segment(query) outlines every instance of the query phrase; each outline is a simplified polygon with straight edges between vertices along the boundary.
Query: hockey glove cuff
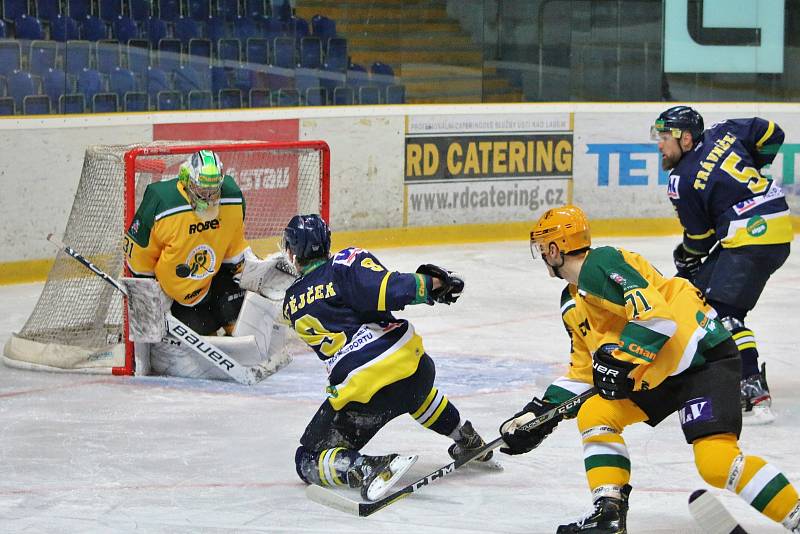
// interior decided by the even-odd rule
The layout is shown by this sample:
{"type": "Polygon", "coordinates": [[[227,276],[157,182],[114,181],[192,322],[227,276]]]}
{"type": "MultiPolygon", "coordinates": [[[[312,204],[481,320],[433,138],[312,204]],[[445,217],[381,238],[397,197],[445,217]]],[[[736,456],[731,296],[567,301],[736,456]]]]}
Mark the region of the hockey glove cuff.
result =
{"type": "Polygon", "coordinates": [[[618,400],[628,398],[634,387],[634,380],[628,376],[631,371],[636,368],[636,364],[618,359],[613,356],[613,351],[620,347],[616,344],[610,343],[602,345],[593,355],[593,381],[601,397],[608,400],[618,400]]]}
{"type": "Polygon", "coordinates": [[[465,285],[462,277],[454,272],[445,269],[431,264],[423,264],[417,268],[416,273],[426,275],[440,280],[441,286],[429,293],[429,304],[433,304],[433,302],[449,304],[456,302],[461,295],[465,285]]]}
{"type": "Polygon", "coordinates": [[[704,255],[698,255],[687,251],[683,244],[684,243],[679,243],[673,251],[673,258],[675,266],[677,270],[676,276],[692,280],[697,274],[701,266],[704,255]]]}
{"type": "Polygon", "coordinates": [[[523,430],[523,426],[543,414],[557,406],[536,397],[519,412],[502,424],[500,428],[500,433],[506,446],[500,448],[500,452],[510,455],[516,455],[526,453],[539,446],[542,442],[554,429],[563,417],[559,415],[534,428],[523,430]]]}

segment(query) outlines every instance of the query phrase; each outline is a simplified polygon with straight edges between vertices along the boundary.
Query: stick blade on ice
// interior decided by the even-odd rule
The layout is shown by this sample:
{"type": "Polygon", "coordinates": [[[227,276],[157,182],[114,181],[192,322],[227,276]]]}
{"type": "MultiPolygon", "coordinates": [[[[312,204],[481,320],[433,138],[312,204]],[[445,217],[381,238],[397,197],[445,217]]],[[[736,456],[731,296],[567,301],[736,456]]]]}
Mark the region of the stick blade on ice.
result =
{"type": "Polygon", "coordinates": [[[691,514],[702,529],[705,534],[747,534],[747,532],[739,525],[737,521],[716,497],[704,489],[693,491],[689,498],[689,509],[691,514]]]}

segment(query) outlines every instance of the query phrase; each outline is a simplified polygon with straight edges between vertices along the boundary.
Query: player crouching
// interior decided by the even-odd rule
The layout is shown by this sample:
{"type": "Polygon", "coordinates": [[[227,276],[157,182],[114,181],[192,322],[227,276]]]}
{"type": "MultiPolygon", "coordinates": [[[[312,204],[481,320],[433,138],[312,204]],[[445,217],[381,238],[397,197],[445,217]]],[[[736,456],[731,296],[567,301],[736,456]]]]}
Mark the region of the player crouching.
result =
{"type": "Polygon", "coordinates": [[[284,348],[285,331],[289,328],[276,320],[283,292],[294,279],[292,274],[279,271],[280,257],[261,261],[253,253],[244,237],[244,198],[232,176],[222,174],[223,165],[218,155],[212,151],[202,150],[193,154],[181,165],[178,177],[149,184],[125,236],[126,263],[135,278],[122,280],[128,289],[129,318],[131,337],[135,342],[137,374],[152,374],[198,378],[229,379],[214,361],[200,357],[185,346],[188,340],[165,334],[164,317],[168,313],[191,329],[189,336],[227,334],[233,337],[215,337],[213,343],[242,366],[268,365],[270,374],[289,362],[289,357],[284,348]],[[247,288],[259,293],[245,293],[247,288]]]}
{"type": "MultiPolygon", "coordinates": [[[[396,318],[391,312],[412,304],[455,303],[460,296],[465,283],[458,275],[433,265],[421,265],[414,274],[388,271],[375,256],[363,249],[350,247],[330,256],[330,232],[324,220],[317,215],[299,215],[292,218],[285,231],[285,250],[301,276],[286,292],[282,312],[301,339],[312,348],[325,365],[329,378],[328,395],[304,431],[295,457],[297,473],[304,482],[327,486],[346,485],[360,489],[365,500],[380,499],[417,457],[363,455],[359,452],[382,427],[397,416],[407,413],[423,426],[454,440],[448,451],[454,459],[462,458],[484,445],[484,441],[442,392],[434,386],[435,368],[433,360],[426,354],[421,338],[407,320],[396,318]]],[[[480,461],[489,461],[489,452],[480,461]]]]}

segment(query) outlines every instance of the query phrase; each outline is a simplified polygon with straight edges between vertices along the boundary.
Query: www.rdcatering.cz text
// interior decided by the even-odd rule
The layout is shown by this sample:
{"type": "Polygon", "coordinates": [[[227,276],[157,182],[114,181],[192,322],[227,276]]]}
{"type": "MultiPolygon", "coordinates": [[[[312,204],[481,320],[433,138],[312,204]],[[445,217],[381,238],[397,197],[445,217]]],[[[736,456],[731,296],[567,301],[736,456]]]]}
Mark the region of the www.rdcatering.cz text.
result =
{"type": "Polygon", "coordinates": [[[566,192],[564,187],[543,187],[538,185],[528,188],[520,188],[516,185],[512,188],[497,188],[493,185],[487,190],[474,190],[466,185],[462,191],[413,193],[409,193],[409,206],[412,211],[425,211],[451,209],[514,207],[526,207],[531,211],[535,211],[543,207],[559,206],[566,203],[566,192]]]}

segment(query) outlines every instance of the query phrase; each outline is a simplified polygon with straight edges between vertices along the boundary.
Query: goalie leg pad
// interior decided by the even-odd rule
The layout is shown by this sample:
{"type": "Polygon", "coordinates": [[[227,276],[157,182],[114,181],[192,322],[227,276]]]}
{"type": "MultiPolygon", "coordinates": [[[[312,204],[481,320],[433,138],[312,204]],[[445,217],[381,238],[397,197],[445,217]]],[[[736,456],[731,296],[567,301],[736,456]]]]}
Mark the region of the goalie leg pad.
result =
{"type": "Polygon", "coordinates": [[[164,317],[172,303],[172,299],[163,292],[158,281],[152,278],[122,278],[121,282],[126,288],[128,295],[127,299],[129,326],[129,339],[134,342],[153,343],[160,342],[166,335],[166,329],[164,317]]]}

